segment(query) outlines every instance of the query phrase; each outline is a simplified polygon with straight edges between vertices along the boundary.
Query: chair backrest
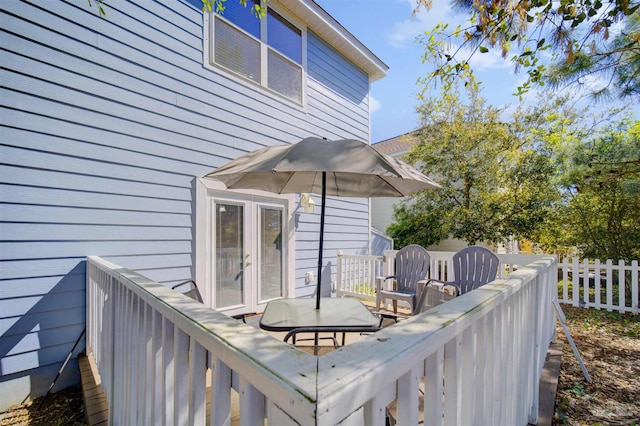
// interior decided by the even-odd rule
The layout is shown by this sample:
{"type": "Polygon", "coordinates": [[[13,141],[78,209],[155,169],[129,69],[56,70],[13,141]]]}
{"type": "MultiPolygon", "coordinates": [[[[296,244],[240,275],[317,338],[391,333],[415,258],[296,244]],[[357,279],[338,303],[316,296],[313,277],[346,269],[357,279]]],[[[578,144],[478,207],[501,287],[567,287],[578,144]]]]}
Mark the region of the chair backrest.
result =
{"type": "Polygon", "coordinates": [[[395,277],[398,291],[415,291],[418,280],[426,279],[430,265],[430,256],[426,249],[418,245],[408,245],[399,250],[396,254],[395,263],[395,277]]]}
{"type": "Polygon", "coordinates": [[[460,294],[463,294],[495,280],[499,264],[499,260],[497,256],[487,248],[479,246],[470,246],[459,251],[453,257],[454,282],[459,286],[460,294]]]}

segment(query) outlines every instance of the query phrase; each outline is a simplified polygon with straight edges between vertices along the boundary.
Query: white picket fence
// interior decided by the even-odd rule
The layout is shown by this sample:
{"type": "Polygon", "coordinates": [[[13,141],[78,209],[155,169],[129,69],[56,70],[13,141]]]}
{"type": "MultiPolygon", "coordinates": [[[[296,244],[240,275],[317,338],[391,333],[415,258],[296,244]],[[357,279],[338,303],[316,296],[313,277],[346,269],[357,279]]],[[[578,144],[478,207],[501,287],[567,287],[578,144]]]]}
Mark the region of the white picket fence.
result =
{"type": "Polygon", "coordinates": [[[603,263],[599,260],[592,261],[573,258],[564,260],[558,264],[559,272],[559,302],[589,308],[604,309],[611,311],[639,313],[639,283],[640,269],[636,260],[632,261],[630,265],[621,260],[616,264],[611,260],[607,260],[603,263]],[[631,296],[630,304],[626,296],[630,290],[631,296]]]}
{"type": "Polygon", "coordinates": [[[537,422],[540,378],[547,350],[556,330],[552,301],[557,287],[556,258],[545,257],[481,288],[317,358],[256,329],[217,312],[140,275],[96,257],[87,257],[87,353],[95,360],[109,404],[109,424],[218,425],[302,425],[384,425],[387,414],[395,417],[398,425],[431,425],[468,424],[525,425],[537,422]]]}
{"type": "MultiPolygon", "coordinates": [[[[587,308],[605,309],[611,311],[639,313],[639,285],[640,269],[636,260],[629,265],[622,260],[615,264],[609,259],[604,264],[599,260],[581,260],[573,258],[564,260],[558,263],[559,292],[558,297],[559,302],[587,308]],[[631,304],[624,295],[629,290],[631,294],[631,304]]],[[[393,267],[396,250],[386,251],[384,256],[351,255],[338,254],[336,281],[336,292],[338,296],[356,297],[367,300],[375,300],[375,276],[393,276],[393,267]]],[[[449,273],[453,252],[439,252],[433,251],[429,253],[431,257],[431,265],[428,278],[436,278],[442,280],[453,280],[449,273]]],[[[504,278],[520,266],[533,262],[543,257],[539,255],[497,254],[500,260],[499,278],[504,278]]]]}

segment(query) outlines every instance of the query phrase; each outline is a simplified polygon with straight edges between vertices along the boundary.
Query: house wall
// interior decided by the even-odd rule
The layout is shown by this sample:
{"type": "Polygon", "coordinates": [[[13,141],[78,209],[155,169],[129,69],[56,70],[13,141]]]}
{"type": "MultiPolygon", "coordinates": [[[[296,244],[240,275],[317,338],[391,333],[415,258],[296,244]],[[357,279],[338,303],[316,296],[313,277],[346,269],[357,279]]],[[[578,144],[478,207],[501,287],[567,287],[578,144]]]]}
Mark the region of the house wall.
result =
{"type": "Polygon", "coordinates": [[[394,210],[394,206],[403,200],[402,199],[387,197],[383,198],[371,198],[371,223],[374,228],[386,233],[386,231],[389,225],[394,222],[393,216],[394,210]]]}
{"type": "MultiPolygon", "coordinates": [[[[184,1],[108,2],[104,19],[84,1],[0,1],[1,57],[0,122],[0,409],[45,393],[85,325],[85,256],[97,255],[168,285],[194,276],[194,178],[246,152],[274,143],[295,142],[307,136],[369,140],[369,77],[312,32],[308,34],[306,106],[302,108],[220,72],[203,67],[203,16],[199,9],[184,1]]],[[[366,199],[328,199],[324,260],[335,271],[335,252],[366,253],[368,248],[368,209],[366,199]]],[[[301,214],[297,221],[295,264],[298,295],[314,292],[304,281],[304,272],[316,269],[318,215],[301,214]]],[[[78,383],[75,354],[53,391],[78,383]]],[[[76,353],[85,346],[82,340],[76,353]]]]}

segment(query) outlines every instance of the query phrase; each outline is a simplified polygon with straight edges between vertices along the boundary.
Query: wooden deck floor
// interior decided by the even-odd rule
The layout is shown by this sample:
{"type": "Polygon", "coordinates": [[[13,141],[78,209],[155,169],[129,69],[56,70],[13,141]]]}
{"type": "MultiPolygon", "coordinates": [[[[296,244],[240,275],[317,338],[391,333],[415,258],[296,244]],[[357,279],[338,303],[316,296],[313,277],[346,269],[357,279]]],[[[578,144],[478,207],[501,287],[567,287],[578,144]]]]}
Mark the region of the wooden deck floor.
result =
{"type": "Polygon", "coordinates": [[[78,357],[81,379],[81,386],[85,410],[86,422],[88,426],[101,425],[108,425],[108,405],[106,397],[100,385],[100,378],[94,363],[91,357],[83,354],[78,357]]]}

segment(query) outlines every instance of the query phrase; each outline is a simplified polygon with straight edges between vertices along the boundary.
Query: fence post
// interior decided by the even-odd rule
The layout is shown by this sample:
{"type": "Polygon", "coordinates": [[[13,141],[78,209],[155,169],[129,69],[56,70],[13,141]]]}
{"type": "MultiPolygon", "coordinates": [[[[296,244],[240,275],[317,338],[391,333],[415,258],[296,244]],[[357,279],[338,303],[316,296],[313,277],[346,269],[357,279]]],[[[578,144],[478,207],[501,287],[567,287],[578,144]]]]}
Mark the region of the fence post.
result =
{"type": "MultiPolygon", "coordinates": [[[[596,309],[600,309],[601,301],[601,290],[600,273],[601,265],[600,259],[595,259],[594,264],[594,301],[596,309]]],[[[589,275],[587,272],[587,278],[589,281],[589,275]]]]}
{"type": "Polygon", "coordinates": [[[577,257],[572,258],[572,279],[571,277],[572,285],[572,298],[574,307],[579,307],[580,298],[579,287],[579,261],[577,257]]]}
{"type": "MultiPolygon", "coordinates": [[[[614,270],[612,260],[608,259],[606,263],[606,303],[607,311],[612,312],[614,304],[613,303],[613,272],[614,270]]],[[[619,271],[621,270],[619,267],[619,271]]]]}
{"type": "Polygon", "coordinates": [[[632,263],[631,273],[632,297],[632,306],[631,306],[633,314],[639,314],[639,309],[638,302],[639,304],[638,273],[639,273],[638,262],[637,260],[633,260],[632,263]]]}
{"type": "Polygon", "coordinates": [[[582,276],[583,290],[583,305],[585,308],[590,306],[589,295],[589,263],[588,259],[583,259],[582,268],[583,268],[581,276],[582,276]]]}
{"type": "Polygon", "coordinates": [[[569,285],[568,272],[570,263],[569,259],[564,258],[561,264],[562,266],[563,276],[562,274],[563,284],[563,300],[565,303],[569,301],[568,289],[569,285]]]}

